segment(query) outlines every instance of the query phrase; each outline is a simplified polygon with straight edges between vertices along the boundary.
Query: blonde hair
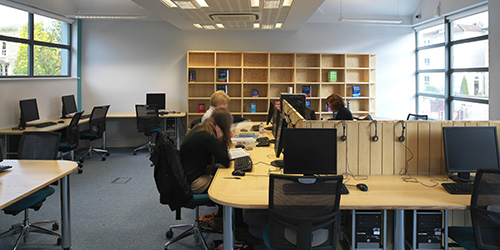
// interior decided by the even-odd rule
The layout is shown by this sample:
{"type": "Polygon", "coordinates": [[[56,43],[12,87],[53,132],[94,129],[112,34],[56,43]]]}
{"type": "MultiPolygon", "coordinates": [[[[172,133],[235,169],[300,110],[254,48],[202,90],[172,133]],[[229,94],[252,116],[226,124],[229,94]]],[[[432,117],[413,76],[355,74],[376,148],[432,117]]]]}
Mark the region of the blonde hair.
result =
{"type": "Polygon", "coordinates": [[[230,98],[224,91],[220,90],[212,94],[210,98],[210,102],[211,106],[216,107],[219,105],[228,104],[229,104],[230,100],[230,98]]]}

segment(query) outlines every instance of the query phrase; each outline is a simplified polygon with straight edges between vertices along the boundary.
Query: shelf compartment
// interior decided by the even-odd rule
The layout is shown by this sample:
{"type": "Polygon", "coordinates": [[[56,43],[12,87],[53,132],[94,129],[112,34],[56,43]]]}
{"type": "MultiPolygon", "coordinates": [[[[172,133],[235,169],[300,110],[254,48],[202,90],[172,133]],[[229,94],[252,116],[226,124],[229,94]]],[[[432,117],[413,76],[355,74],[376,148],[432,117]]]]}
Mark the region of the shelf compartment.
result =
{"type": "MultiPolygon", "coordinates": [[[[248,119],[255,122],[263,122],[265,123],[267,119],[267,114],[257,113],[244,113],[243,116],[244,119],[248,119]]],[[[259,132],[254,132],[257,133],[259,132]]]]}
{"type": "MultiPolygon", "coordinates": [[[[310,86],[310,97],[320,97],[320,85],[318,84],[297,84],[296,87],[296,92],[299,93],[304,93],[305,95],[304,91],[303,86],[310,86]]],[[[308,96],[307,98],[309,98],[308,96]]]]}
{"type": "Polygon", "coordinates": [[[191,97],[203,97],[210,96],[214,91],[214,84],[188,84],[188,96],[191,97]]]}
{"type": "Polygon", "coordinates": [[[351,112],[362,113],[369,113],[370,107],[370,100],[368,99],[349,99],[346,101],[346,105],[347,107],[347,102],[349,102],[349,104],[348,106],[351,111],[351,112]]]}
{"type": "Polygon", "coordinates": [[[216,56],[216,66],[219,67],[241,67],[242,61],[242,55],[241,53],[229,52],[217,52],[216,56]]]}
{"type": "Polygon", "coordinates": [[[205,113],[203,112],[198,113],[198,110],[199,104],[204,104],[205,106],[205,111],[209,109],[210,105],[210,100],[208,99],[189,99],[188,102],[188,113],[194,113],[201,114],[205,113]]]}
{"type": "Polygon", "coordinates": [[[350,97],[357,98],[352,96],[353,90],[353,86],[357,85],[358,86],[360,87],[360,97],[369,97],[370,95],[370,86],[367,84],[347,84],[346,87],[346,97],[350,97]]]}
{"type": "Polygon", "coordinates": [[[243,81],[246,82],[267,82],[268,80],[268,69],[244,69],[243,72],[243,81]]]}
{"type": "Polygon", "coordinates": [[[296,54],[296,67],[320,67],[321,63],[320,62],[320,54],[296,54]]]}
{"type": "Polygon", "coordinates": [[[320,76],[320,70],[318,69],[296,69],[296,82],[319,82],[321,81],[320,76]]]}
{"type": "Polygon", "coordinates": [[[216,65],[215,64],[215,53],[211,52],[189,52],[188,54],[189,58],[188,59],[188,63],[189,67],[201,67],[205,66],[207,67],[216,65]]]}
{"type": "Polygon", "coordinates": [[[256,105],[256,113],[263,113],[267,114],[268,111],[267,111],[269,104],[267,99],[244,99],[243,102],[243,108],[242,106],[243,113],[250,113],[251,107],[251,103],[255,103],[256,105]]]}
{"type": "Polygon", "coordinates": [[[255,97],[253,97],[253,89],[257,89],[259,92],[258,96],[257,98],[268,97],[268,85],[266,84],[244,84],[243,91],[243,97],[256,98],[255,97]]]}
{"type": "Polygon", "coordinates": [[[243,56],[243,66],[246,67],[267,67],[269,66],[268,53],[244,53],[243,56]]]}
{"type": "MultiPolygon", "coordinates": [[[[217,85],[226,85],[227,92],[226,92],[231,98],[236,97],[241,97],[241,85],[239,84],[234,84],[228,83],[230,84],[224,83],[217,83],[216,85],[216,90],[218,86],[217,85]]],[[[208,95],[209,96],[212,94],[208,95]]]]}
{"type": "Polygon", "coordinates": [[[321,67],[327,68],[344,67],[345,67],[345,55],[343,54],[322,54],[321,59],[321,67]]]}
{"type": "Polygon", "coordinates": [[[321,97],[325,98],[325,99],[330,95],[334,93],[338,94],[341,96],[345,96],[345,86],[344,84],[340,84],[333,83],[329,84],[322,84],[321,87],[321,97]]]}
{"type": "Polygon", "coordinates": [[[369,68],[370,66],[370,56],[368,55],[361,55],[351,54],[347,54],[346,57],[346,67],[349,68],[369,68]]]}
{"type": "Polygon", "coordinates": [[[241,98],[231,98],[231,100],[227,108],[233,115],[236,113],[241,113],[241,104],[242,106],[241,98]]]}
{"type": "Polygon", "coordinates": [[[270,72],[270,82],[294,82],[294,70],[292,69],[271,69],[270,72]]]}
{"type": "Polygon", "coordinates": [[[333,112],[331,111],[327,111],[327,106],[326,99],[327,98],[321,100],[321,112],[328,115],[329,114],[331,114],[333,118],[333,112]]]}
{"type": "MultiPolygon", "coordinates": [[[[189,68],[189,71],[194,71],[195,71],[196,77],[194,82],[214,82],[215,80],[214,75],[215,75],[214,71],[215,72],[213,68],[189,68]]],[[[189,82],[189,73],[188,71],[188,80],[189,82]]]]}
{"type": "Polygon", "coordinates": [[[194,114],[192,113],[188,113],[188,126],[190,126],[190,125],[193,121],[197,119],[201,119],[203,115],[204,114],[197,114],[199,113],[194,114]]]}
{"type": "MultiPolygon", "coordinates": [[[[321,100],[319,99],[313,99],[307,98],[306,100],[306,104],[308,100],[310,102],[310,106],[309,108],[313,109],[317,114],[320,110],[320,108],[321,100]]],[[[318,118],[318,115],[317,116],[318,118]]]]}
{"type": "Polygon", "coordinates": [[[294,56],[294,54],[273,53],[272,53],[270,55],[270,67],[294,67],[295,63],[294,56]]]}
{"type": "Polygon", "coordinates": [[[329,72],[332,71],[336,71],[337,73],[337,81],[335,82],[345,82],[345,70],[343,69],[322,69],[321,72],[321,82],[328,83],[329,81],[329,72]]]}
{"type": "Polygon", "coordinates": [[[346,72],[346,77],[345,75],[346,82],[360,82],[367,83],[369,82],[370,72],[368,69],[347,69],[346,72]]]}
{"type": "Polygon", "coordinates": [[[219,82],[218,80],[219,70],[229,70],[229,82],[241,82],[242,78],[241,74],[242,72],[241,68],[217,68],[216,73],[217,71],[217,82],[219,82]]]}
{"type": "Polygon", "coordinates": [[[289,93],[289,88],[291,87],[293,91],[293,93],[296,93],[294,88],[294,84],[293,83],[289,83],[285,84],[285,83],[283,84],[270,84],[270,90],[269,95],[271,98],[275,98],[279,99],[281,93],[289,93]]]}

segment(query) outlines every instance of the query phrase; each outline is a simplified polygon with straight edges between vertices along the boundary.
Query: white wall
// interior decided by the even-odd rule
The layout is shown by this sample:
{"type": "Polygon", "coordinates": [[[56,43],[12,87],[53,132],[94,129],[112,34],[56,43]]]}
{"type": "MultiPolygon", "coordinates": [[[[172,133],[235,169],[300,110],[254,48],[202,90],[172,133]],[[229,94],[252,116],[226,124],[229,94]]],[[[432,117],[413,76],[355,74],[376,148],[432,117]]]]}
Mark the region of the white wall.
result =
{"type": "Polygon", "coordinates": [[[497,14],[500,13],[500,1],[493,0],[488,2],[489,14],[489,56],[490,62],[489,67],[490,77],[489,110],[490,120],[500,120],[500,101],[500,34],[500,16],[497,14]]]}

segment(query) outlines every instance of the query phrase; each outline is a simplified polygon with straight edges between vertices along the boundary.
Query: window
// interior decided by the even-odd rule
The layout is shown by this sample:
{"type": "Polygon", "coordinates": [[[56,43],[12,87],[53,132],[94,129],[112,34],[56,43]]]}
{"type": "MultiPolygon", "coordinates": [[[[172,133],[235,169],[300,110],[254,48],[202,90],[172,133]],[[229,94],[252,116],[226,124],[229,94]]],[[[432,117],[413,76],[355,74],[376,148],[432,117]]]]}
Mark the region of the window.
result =
{"type": "Polygon", "coordinates": [[[440,22],[424,28],[417,28],[416,34],[417,44],[416,54],[417,58],[417,114],[427,114],[430,118],[440,120],[489,120],[489,114],[488,96],[489,90],[489,66],[488,13],[486,9],[482,9],[446,17],[440,22]]]}
{"type": "Polygon", "coordinates": [[[31,13],[6,6],[0,4],[0,34],[2,62],[7,63],[4,67],[4,72],[3,77],[7,76],[12,77],[35,77],[58,76],[70,76],[71,39],[70,36],[71,25],[66,22],[58,20],[53,18],[31,13]]]}

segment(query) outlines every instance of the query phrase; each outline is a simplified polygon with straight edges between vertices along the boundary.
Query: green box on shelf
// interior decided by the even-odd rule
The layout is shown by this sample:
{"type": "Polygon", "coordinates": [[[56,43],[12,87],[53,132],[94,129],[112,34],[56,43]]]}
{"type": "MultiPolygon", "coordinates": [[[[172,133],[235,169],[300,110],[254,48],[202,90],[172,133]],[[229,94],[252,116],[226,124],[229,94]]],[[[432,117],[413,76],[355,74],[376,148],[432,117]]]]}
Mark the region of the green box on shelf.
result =
{"type": "Polygon", "coordinates": [[[328,74],[328,81],[331,82],[337,82],[337,71],[329,71],[328,74]]]}

